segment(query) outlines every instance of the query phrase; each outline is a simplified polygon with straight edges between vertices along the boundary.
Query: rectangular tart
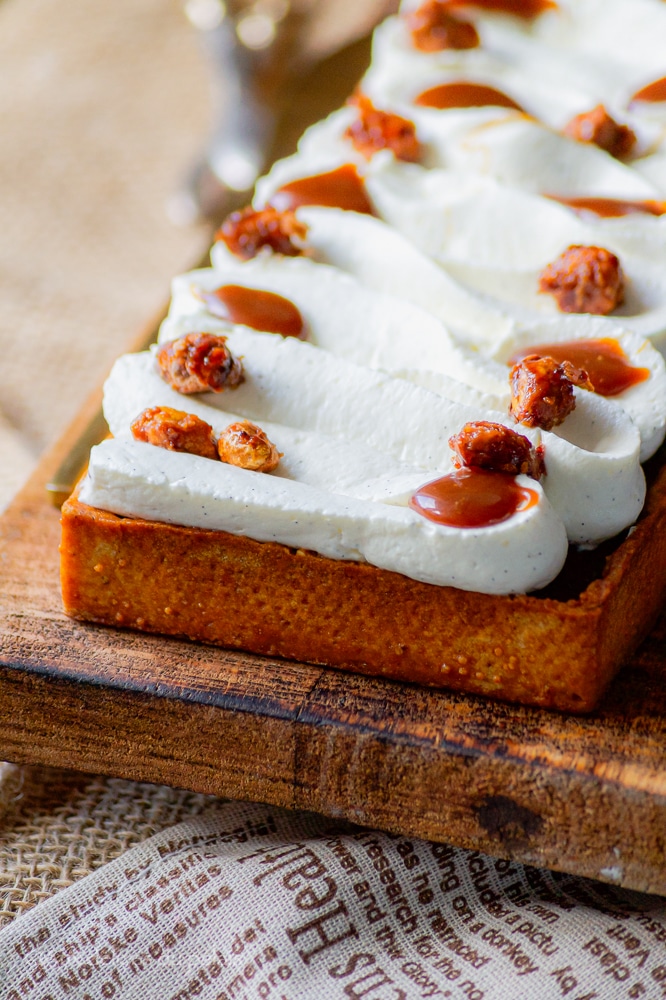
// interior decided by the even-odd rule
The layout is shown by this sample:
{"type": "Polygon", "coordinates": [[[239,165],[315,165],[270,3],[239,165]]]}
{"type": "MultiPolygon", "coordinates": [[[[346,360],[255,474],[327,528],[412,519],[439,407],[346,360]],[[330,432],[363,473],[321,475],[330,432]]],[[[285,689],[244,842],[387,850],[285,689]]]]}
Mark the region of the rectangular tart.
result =
{"type": "Polygon", "coordinates": [[[648,500],[639,522],[624,539],[583,554],[573,550],[558,580],[537,594],[495,596],[426,584],[365,564],[329,559],[308,551],[214,531],[172,525],[107,513],[80,502],[75,494],[62,508],[61,572],[65,613],[79,620],[189,638],[196,641],[411,682],[576,713],[593,711],[618,669],[654,624],[666,592],[666,471],[657,457],[650,463],[648,500]]]}
{"type": "MultiPolygon", "coordinates": [[[[477,1],[463,25],[442,4],[403,0],[400,14],[376,30],[371,64],[352,103],[306,131],[294,155],[278,162],[257,185],[253,204],[227,218],[216,238],[209,268],[176,278],[170,312],[160,331],[158,353],[119,362],[108,382],[105,411],[120,458],[98,490],[86,487],[63,507],[62,582],[65,611],[76,618],[570,712],[594,710],[614,675],[654,622],[666,591],[666,470],[653,458],[647,504],[634,528],[646,485],[639,464],[664,441],[666,368],[655,350],[666,338],[663,278],[663,134],[663,79],[635,93],[634,75],[647,70],[664,5],[653,4],[636,40],[641,66],[610,56],[602,72],[570,75],[571,64],[590,50],[587,5],[477,1]],[[526,505],[497,520],[431,517],[433,495],[461,464],[479,472],[547,474],[546,487],[529,488],[526,505]],[[273,472],[219,446],[229,432],[260,434],[283,463],[283,475],[259,486],[241,478],[273,472]],[[241,466],[218,491],[192,462],[163,469],[155,457],[124,449],[123,440],[241,466]],[[586,344],[591,362],[604,358],[608,339],[630,363],[631,379],[606,387],[559,349],[586,344]],[[509,403],[506,365],[520,348],[545,363],[519,373],[509,403]],[[635,166],[604,134],[609,130],[637,151],[635,166]],[[183,443],[184,425],[199,429],[203,444],[183,443]],[[232,369],[225,405],[211,405],[232,369]],[[624,530],[592,551],[568,550],[566,542],[591,546],[624,530]],[[343,530],[350,523],[370,524],[368,537],[343,530]],[[479,66],[502,90],[475,82],[479,66]],[[209,500],[220,515],[206,520],[209,500]]],[[[626,10],[613,3],[598,57],[626,50],[626,10]]]]}

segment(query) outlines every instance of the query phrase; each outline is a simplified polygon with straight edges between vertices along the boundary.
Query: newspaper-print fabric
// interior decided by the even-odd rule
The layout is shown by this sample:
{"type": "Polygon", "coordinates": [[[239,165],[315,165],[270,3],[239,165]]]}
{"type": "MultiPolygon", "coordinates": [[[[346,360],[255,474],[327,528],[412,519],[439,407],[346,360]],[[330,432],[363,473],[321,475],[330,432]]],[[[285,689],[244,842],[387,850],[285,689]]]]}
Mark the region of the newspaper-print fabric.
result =
{"type": "Polygon", "coordinates": [[[0,933],[0,999],[5,1000],[156,1000],[414,1000],[432,997],[460,1000],[554,1000],[565,997],[569,1000],[658,1000],[666,996],[666,905],[663,899],[487,857],[480,853],[362,829],[308,814],[291,813],[263,805],[230,803],[214,815],[190,820],[156,835],[17,920],[0,933]]]}

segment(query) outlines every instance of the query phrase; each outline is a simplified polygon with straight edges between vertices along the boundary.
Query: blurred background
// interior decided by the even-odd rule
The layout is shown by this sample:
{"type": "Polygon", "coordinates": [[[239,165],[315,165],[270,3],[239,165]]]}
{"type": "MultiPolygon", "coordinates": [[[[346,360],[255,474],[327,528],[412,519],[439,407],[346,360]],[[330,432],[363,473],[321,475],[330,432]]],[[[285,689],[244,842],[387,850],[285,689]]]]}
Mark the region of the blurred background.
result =
{"type": "MultiPolygon", "coordinates": [[[[229,128],[245,129],[248,108],[256,108],[252,134],[268,159],[289,152],[305,126],[342,102],[363,70],[369,51],[367,36],[375,23],[398,5],[390,0],[199,0],[114,0],[114,4],[92,4],[87,0],[0,0],[0,489],[0,508],[4,507],[44,452],[62,433],[120,353],[130,347],[166,304],[171,276],[198,264],[208,247],[216,218],[249,197],[221,187],[209,162],[229,128]],[[212,218],[198,216],[199,202],[212,218]]],[[[245,170],[234,182],[243,188],[253,170],[245,170]]]]}

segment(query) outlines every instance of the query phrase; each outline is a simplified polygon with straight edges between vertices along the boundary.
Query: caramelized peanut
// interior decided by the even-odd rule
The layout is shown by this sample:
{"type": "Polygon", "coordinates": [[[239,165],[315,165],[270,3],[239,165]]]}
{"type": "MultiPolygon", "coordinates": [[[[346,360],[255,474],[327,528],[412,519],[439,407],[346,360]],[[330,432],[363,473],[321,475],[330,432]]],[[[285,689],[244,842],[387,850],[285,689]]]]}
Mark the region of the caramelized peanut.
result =
{"type": "Polygon", "coordinates": [[[416,10],[406,13],[406,20],[415,48],[424,52],[433,52],[448,49],[460,50],[473,48],[479,46],[479,36],[473,24],[452,15],[448,4],[442,0],[426,0],[416,10]]]}
{"type": "Polygon", "coordinates": [[[396,114],[386,112],[376,109],[368,97],[359,93],[349,101],[358,107],[358,117],[345,132],[345,136],[366,159],[370,159],[379,150],[390,149],[397,159],[408,162],[419,162],[422,156],[422,147],[417,137],[414,123],[396,114]]]}
{"type": "Polygon", "coordinates": [[[212,427],[195,415],[168,407],[157,406],[145,410],[131,423],[131,430],[135,439],[172,451],[185,452],[198,455],[205,458],[214,459],[218,457],[212,427]]]}
{"type": "Polygon", "coordinates": [[[516,421],[530,427],[539,427],[547,431],[561,423],[575,407],[576,403],[573,387],[577,385],[592,390],[592,386],[586,372],[567,361],[559,363],[552,358],[534,354],[525,357],[513,366],[510,373],[512,394],[510,412],[516,421]]]}
{"type": "Polygon", "coordinates": [[[632,129],[627,126],[619,124],[609,115],[604,106],[600,104],[589,111],[576,116],[564,127],[564,134],[570,138],[580,142],[592,143],[617,158],[626,157],[631,151],[636,141],[636,136],[632,129]]]}
{"type": "Polygon", "coordinates": [[[619,259],[607,249],[591,246],[570,246],[563,254],[543,270],[539,278],[540,291],[553,294],[561,311],[569,313],[587,313],[606,315],[623,302],[624,281],[619,259]]]}
{"type": "Polygon", "coordinates": [[[236,386],[243,380],[242,365],[226,347],[227,337],[204,333],[191,333],[173,341],[163,344],[158,350],[156,358],[161,376],[172,388],[184,395],[209,391],[218,392],[236,386]]]}
{"type": "Polygon", "coordinates": [[[225,221],[216,235],[216,240],[224,242],[232,253],[244,259],[254,258],[266,246],[273,252],[288,256],[302,255],[303,249],[295,241],[304,241],[308,228],[297,219],[292,210],[279,211],[271,206],[257,211],[251,205],[243,209],[232,213],[225,221]]]}
{"type": "Polygon", "coordinates": [[[229,425],[222,433],[217,442],[217,449],[219,457],[223,462],[246,469],[259,472],[271,472],[276,468],[282,456],[261,428],[247,420],[243,420],[229,425]]]}
{"type": "Polygon", "coordinates": [[[449,445],[454,452],[455,457],[454,461],[457,467],[477,468],[516,475],[525,474],[537,479],[544,473],[543,456],[543,448],[534,449],[528,438],[501,424],[487,421],[466,422],[460,433],[449,438],[449,445]]]}

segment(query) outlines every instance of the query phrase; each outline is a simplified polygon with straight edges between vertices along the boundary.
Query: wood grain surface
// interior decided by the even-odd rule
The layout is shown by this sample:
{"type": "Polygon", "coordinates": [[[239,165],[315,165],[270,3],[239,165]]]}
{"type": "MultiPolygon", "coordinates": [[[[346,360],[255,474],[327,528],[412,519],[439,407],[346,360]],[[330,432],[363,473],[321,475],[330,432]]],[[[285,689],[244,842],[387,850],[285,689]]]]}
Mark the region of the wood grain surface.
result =
{"type": "Polygon", "coordinates": [[[11,761],[41,763],[182,786],[203,792],[312,810],[401,833],[446,841],[529,863],[602,879],[638,889],[666,894],[666,714],[665,659],[666,621],[662,621],[619,676],[594,716],[574,717],[301,664],[231,652],[187,642],[72,622],[61,611],[58,574],[59,512],[47,501],[44,484],[98,403],[96,396],[0,522],[0,757],[11,761]]]}

